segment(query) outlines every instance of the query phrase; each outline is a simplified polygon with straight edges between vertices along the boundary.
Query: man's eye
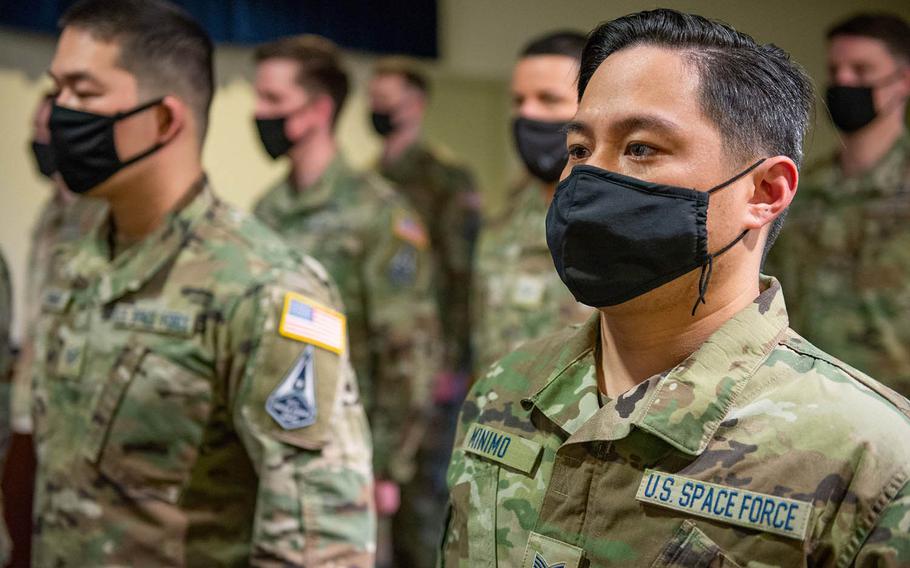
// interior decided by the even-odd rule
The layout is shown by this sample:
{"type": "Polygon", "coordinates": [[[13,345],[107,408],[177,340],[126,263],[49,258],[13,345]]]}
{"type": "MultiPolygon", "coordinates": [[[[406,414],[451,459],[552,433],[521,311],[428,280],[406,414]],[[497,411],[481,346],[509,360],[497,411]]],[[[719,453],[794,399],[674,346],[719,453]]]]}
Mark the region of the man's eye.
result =
{"type": "Polygon", "coordinates": [[[655,149],[645,144],[641,143],[631,143],[627,146],[626,151],[627,155],[639,158],[648,157],[655,153],[655,149]]]}
{"type": "Polygon", "coordinates": [[[569,156],[574,160],[579,160],[587,158],[589,154],[587,149],[582,146],[576,145],[571,145],[568,149],[569,156]]]}

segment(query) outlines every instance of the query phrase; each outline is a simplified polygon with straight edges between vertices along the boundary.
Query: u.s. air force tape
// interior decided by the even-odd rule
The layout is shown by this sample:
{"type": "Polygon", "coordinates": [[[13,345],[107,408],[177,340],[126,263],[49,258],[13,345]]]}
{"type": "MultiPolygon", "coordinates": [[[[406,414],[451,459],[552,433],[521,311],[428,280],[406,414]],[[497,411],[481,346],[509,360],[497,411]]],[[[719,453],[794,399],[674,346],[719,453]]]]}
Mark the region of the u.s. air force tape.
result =
{"type": "Polygon", "coordinates": [[[468,430],[462,447],[466,451],[498,462],[527,474],[531,473],[541,452],[542,446],[536,442],[486,426],[475,423],[468,430]]]}
{"type": "Polygon", "coordinates": [[[807,502],[710,483],[681,476],[648,469],[644,474],[636,496],[637,500],[690,514],[780,535],[800,540],[805,540],[813,506],[807,502]]]}

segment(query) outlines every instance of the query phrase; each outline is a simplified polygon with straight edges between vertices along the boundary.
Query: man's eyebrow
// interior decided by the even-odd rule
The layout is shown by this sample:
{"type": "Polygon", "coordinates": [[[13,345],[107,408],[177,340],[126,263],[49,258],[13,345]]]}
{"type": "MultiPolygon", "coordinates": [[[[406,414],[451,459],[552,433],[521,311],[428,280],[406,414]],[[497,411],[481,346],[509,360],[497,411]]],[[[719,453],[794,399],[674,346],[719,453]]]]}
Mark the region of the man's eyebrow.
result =
{"type": "Polygon", "coordinates": [[[580,121],[572,120],[567,123],[563,128],[563,131],[567,134],[571,133],[583,135],[589,135],[591,132],[591,128],[585,123],[580,121]]]}
{"type": "Polygon", "coordinates": [[[639,130],[650,130],[668,134],[673,134],[677,133],[681,130],[680,126],[676,123],[660,116],[643,114],[644,115],[632,115],[621,119],[609,125],[612,131],[623,134],[639,130]]]}
{"type": "Polygon", "coordinates": [[[48,70],[47,73],[55,83],[68,82],[88,81],[100,86],[100,83],[96,77],[89,72],[84,70],[74,71],[64,73],[59,77],[50,70],[48,70]]]}

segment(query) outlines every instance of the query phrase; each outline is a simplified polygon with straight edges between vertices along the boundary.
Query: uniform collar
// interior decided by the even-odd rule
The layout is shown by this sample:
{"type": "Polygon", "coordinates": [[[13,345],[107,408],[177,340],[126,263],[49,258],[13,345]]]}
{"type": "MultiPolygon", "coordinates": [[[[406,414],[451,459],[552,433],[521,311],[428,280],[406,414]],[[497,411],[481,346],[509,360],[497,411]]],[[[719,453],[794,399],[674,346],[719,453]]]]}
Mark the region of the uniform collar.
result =
{"type": "Polygon", "coordinates": [[[107,237],[109,217],[105,215],[101,221],[81,242],[74,255],[63,265],[63,274],[73,288],[84,289],[97,282],[97,296],[101,303],[108,303],[140,288],[150,279],[185,246],[194,229],[218,201],[203,176],[192,188],[184,205],[168,215],[165,221],[153,233],[109,261],[109,247],[107,237]]]}
{"type": "Polygon", "coordinates": [[[832,200],[855,199],[859,194],[866,197],[875,196],[888,196],[910,190],[907,184],[907,177],[910,172],[910,131],[905,131],[879,161],[867,171],[853,177],[845,177],[840,167],[839,153],[832,154],[819,169],[810,171],[807,175],[811,192],[820,192],[832,200]]]}
{"type": "Polygon", "coordinates": [[[572,384],[560,385],[564,377],[583,375],[597,388],[594,347],[600,339],[597,313],[574,338],[580,344],[588,344],[583,356],[550,375],[542,389],[522,403],[536,408],[572,435],[567,443],[579,443],[598,440],[615,440],[625,437],[634,426],[662,439],[682,452],[692,455],[701,454],[750,378],[771,353],[788,328],[788,318],[780,285],[774,278],[762,277],[762,291],[755,301],[718,329],[698,350],[669,372],[653,377],[597,410],[581,425],[561,411],[565,400],[572,400],[572,384]]]}
{"type": "Polygon", "coordinates": [[[268,192],[264,200],[267,210],[263,213],[270,218],[283,218],[292,217],[324,207],[334,199],[339,185],[338,180],[351,176],[351,169],[341,152],[337,152],[335,156],[321,176],[312,186],[299,190],[294,184],[290,174],[268,192]]]}

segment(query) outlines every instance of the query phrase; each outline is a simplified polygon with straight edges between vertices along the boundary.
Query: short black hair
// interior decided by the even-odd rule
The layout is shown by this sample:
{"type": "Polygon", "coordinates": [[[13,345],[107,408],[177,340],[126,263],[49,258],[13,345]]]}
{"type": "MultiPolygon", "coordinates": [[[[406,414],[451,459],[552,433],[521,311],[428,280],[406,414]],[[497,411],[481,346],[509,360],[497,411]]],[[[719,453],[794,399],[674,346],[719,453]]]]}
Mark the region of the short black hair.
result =
{"type": "MultiPolygon", "coordinates": [[[[762,156],[786,155],[799,166],[803,159],[803,144],[811,123],[814,107],[814,87],[806,72],[782,49],[772,44],[759,44],[751,37],[721,22],[669,9],[659,9],[634,13],[599,25],[590,35],[583,52],[578,83],[579,101],[595,72],[607,57],[625,48],[647,45],[680,50],[700,76],[700,103],[703,112],[716,126],[735,158],[748,161],[762,156]]],[[[780,231],[785,215],[781,214],[771,225],[765,247],[766,256],[780,231]]]]}
{"type": "Polygon", "coordinates": [[[560,55],[570,57],[576,60],[580,60],[587,38],[585,35],[575,31],[567,30],[553,32],[534,38],[520,51],[520,58],[541,55],[560,55]]]}
{"type": "Polygon", "coordinates": [[[396,55],[394,56],[387,56],[378,60],[374,66],[373,71],[373,76],[390,75],[396,75],[402,77],[406,84],[416,89],[425,96],[429,95],[430,87],[430,83],[421,63],[417,60],[407,56],[396,55]]]}
{"type": "Polygon", "coordinates": [[[895,14],[878,12],[880,13],[859,13],[831,27],[826,34],[829,41],[837,36],[857,36],[866,37],[882,41],[893,56],[902,60],[906,64],[910,64],[910,25],[907,21],[895,14]]]}
{"type": "Polygon", "coordinates": [[[71,27],[85,30],[101,41],[117,43],[120,49],[119,65],[135,76],[140,89],[154,96],[176,95],[192,109],[199,127],[199,139],[203,140],[207,129],[209,110],[214,91],[213,42],[203,27],[180,7],[163,0],[81,0],[64,13],[59,23],[60,30],[71,27]]]}
{"type": "Polygon", "coordinates": [[[257,47],[253,57],[258,64],[269,59],[288,59],[298,64],[297,84],[305,90],[313,94],[324,94],[329,96],[334,104],[332,122],[334,126],[347,98],[349,90],[349,80],[342,63],[339,49],[333,42],[321,36],[308,34],[286,37],[257,47]]]}

